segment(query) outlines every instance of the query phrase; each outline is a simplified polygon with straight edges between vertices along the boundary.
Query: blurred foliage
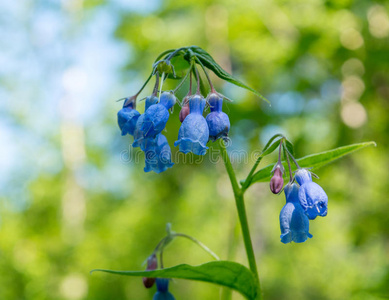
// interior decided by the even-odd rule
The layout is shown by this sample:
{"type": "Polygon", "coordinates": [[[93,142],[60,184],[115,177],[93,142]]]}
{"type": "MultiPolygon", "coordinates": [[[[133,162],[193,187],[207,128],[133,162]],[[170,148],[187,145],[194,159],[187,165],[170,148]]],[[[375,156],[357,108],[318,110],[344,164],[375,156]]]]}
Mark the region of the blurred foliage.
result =
{"type": "MultiPolygon", "coordinates": [[[[56,36],[59,44],[76,32],[94,12],[105,11],[115,20],[115,40],[128,44],[128,56],[124,55],[119,90],[94,101],[104,103],[103,111],[85,126],[60,121],[55,133],[47,132],[47,138],[61,156],[61,168],[56,172],[40,172],[27,186],[21,181],[16,188],[28,191],[28,201],[23,209],[15,209],[6,196],[1,196],[0,261],[0,299],[151,299],[153,291],[145,290],[140,279],[100,274],[89,275],[90,269],[143,270],[142,263],[164,235],[165,223],[171,222],[175,231],[192,235],[203,242],[223,259],[229,259],[246,264],[244,248],[236,231],[236,218],[232,192],[222,164],[210,162],[212,153],[207,154],[201,164],[190,162],[191,156],[182,157],[173,168],[160,175],[143,173],[143,154],[132,150],[129,157],[139,161],[127,161],[129,137],[121,137],[116,122],[116,112],[121,106],[112,100],[135,93],[149,73],[155,57],[163,50],[196,44],[207,50],[221,66],[249,85],[257,89],[273,103],[271,107],[252,94],[212,77],[220,91],[235,101],[224,106],[231,119],[232,149],[251,151],[260,149],[271,135],[279,131],[293,141],[297,157],[353,143],[374,140],[378,146],[364,150],[317,171],[321,185],[329,195],[329,215],[310,224],[313,239],[301,244],[285,245],[281,243],[278,216],[285,197],[271,195],[267,184],[255,184],[247,193],[247,204],[257,260],[265,299],[387,299],[389,295],[389,203],[386,199],[389,189],[389,139],[389,5],[388,1],[346,0],[339,1],[225,0],[150,1],[150,10],[137,10],[135,5],[126,7],[123,1],[70,0],[62,7],[44,1],[39,4],[63,11],[73,24],[68,36],[56,36]],[[123,96],[124,86],[132,87],[123,96]],[[93,144],[100,137],[100,147],[93,144]]],[[[165,266],[172,266],[179,263],[200,264],[209,260],[208,255],[186,240],[176,240],[165,253],[165,266]]],[[[175,279],[170,288],[177,299],[219,299],[219,286],[175,279]]],[[[177,108],[167,126],[166,135],[172,147],[180,125],[177,108]]],[[[242,180],[251,167],[250,158],[235,165],[242,180]]],[[[14,121],[23,131],[34,130],[16,113],[14,121]]],[[[45,91],[44,78],[33,89],[45,91]]],[[[14,86],[8,79],[0,81],[0,85],[14,86]]],[[[98,52],[99,48],[89,48],[90,53],[98,52]]],[[[232,299],[243,299],[235,292],[232,299]]],[[[28,2],[29,11],[36,4],[28,2]]],[[[273,161],[267,158],[262,166],[273,161]]],[[[14,90],[26,88],[15,85],[14,90]]],[[[27,100],[36,101],[31,94],[27,100]]],[[[151,92],[151,85],[143,96],[151,92]]],[[[39,151],[32,153],[38,159],[39,151]]]]}

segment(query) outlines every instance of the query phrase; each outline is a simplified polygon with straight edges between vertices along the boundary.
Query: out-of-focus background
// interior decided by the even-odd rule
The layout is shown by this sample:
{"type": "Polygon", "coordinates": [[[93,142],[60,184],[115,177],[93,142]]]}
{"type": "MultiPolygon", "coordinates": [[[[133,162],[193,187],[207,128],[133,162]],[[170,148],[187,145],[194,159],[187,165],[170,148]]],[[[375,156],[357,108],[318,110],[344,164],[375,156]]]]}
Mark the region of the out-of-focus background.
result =
{"type": "MultiPolygon", "coordinates": [[[[224,105],[232,124],[230,134],[234,149],[250,152],[261,148],[272,134],[282,132],[292,140],[298,157],[352,143],[373,140],[378,144],[317,171],[321,185],[329,195],[329,215],[311,222],[313,238],[304,244],[280,244],[278,215],[286,199],[271,194],[267,183],[254,185],[246,194],[249,219],[265,299],[389,299],[389,171],[388,145],[389,90],[389,1],[346,0],[338,1],[281,1],[129,0],[88,0],[36,1],[0,1],[0,299],[151,299],[153,292],[143,288],[141,279],[88,272],[94,268],[142,270],[144,261],[165,233],[165,224],[171,221],[174,230],[192,235],[206,244],[224,259],[228,258],[246,264],[245,252],[239,235],[234,237],[236,218],[232,192],[222,164],[212,163],[208,154],[201,164],[181,161],[163,174],[143,173],[142,154],[128,147],[133,138],[121,136],[116,121],[116,113],[122,106],[115,100],[135,93],[149,74],[152,62],[161,51],[196,44],[209,51],[224,68],[265,95],[272,102],[272,108],[252,94],[212,77],[218,89],[235,101],[224,105]],[[134,163],[133,156],[140,156],[141,160],[134,163]]],[[[199,264],[212,259],[187,240],[176,240],[165,252],[165,266],[181,263],[199,264]]],[[[205,283],[175,280],[170,287],[177,299],[219,299],[220,287],[205,283]]],[[[177,107],[168,124],[166,135],[172,148],[180,126],[177,107]]],[[[239,179],[247,174],[253,160],[235,162],[239,179]]],[[[141,96],[151,94],[152,82],[141,96]]],[[[263,164],[274,162],[276,157],[270,157],[263,164]]],[[[243,299],[235,292],[232,299],[243,299]]]]}

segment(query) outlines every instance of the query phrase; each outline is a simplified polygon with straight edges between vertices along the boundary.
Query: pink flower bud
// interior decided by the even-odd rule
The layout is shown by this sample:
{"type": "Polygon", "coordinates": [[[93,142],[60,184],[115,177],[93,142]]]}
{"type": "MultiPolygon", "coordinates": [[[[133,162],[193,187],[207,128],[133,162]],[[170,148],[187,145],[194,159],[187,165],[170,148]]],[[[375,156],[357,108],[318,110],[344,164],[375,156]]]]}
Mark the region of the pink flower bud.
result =
{"type": "MultiPolygon", "coordinates": [[[[158,265],[157,258],[155,254],[153,254],[147,258],[147,266],[146,270],[149,271],[156,270],[158,265]]],[[[155,278],[150,278],[144,277],[143,279],[143,283],[146,288],[151,288],[154,284],[155,282],[155,278]]]]}
{"type": "Polygon", "coordinates": [[[283,173],[281,168],[278,164],[274,170],[273,177],[271,178],[270,185],[270,190],[273,192],[271,193],[278,194],[282,190],[283,186],[283,173]]]}
{"type": "Polygon", "coordinates": [[[190,112],[189,104],[189,100],[188,97],[185,97],[183,101],[184,103],[184,104],[179,114],[179,118],[181,123],[183,122],[190,112]]]}

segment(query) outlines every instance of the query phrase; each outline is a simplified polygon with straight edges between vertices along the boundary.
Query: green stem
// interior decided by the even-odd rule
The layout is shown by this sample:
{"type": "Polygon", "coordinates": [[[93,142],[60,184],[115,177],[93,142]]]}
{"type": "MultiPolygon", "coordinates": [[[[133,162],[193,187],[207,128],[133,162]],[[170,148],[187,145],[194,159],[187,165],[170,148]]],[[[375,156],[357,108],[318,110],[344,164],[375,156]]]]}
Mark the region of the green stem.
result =
{"type": "Polygon", "coordinates": [[[146,86],[148,82],[149,82],[153,75],[152,73],[151,73],[141,88],[135,95],[136,96],[138,96],[143,90],[146,86]]]}
{"type": "Polygon", "coordinates": [[[162,73],[162,76],[160,84],[159,91],[158,102],[160,101],[161,91],[162,93],[162,88],[164,80],[165,73],[162,73]]]}
{"type": "Polygon", "coordinates": [[[201,66],[210,86],[211,92],[212,93],[216,93],[215,89],[209,76],[209,75],[204,66],[200,60],[196,55],[195,58],[197,61],[201,66]]]}
{"type": "Polygon", "coordinates": [[[256,264],[254,252],[250,234],[244,200],[244,191],[239,186],[236,177],[235,172],[233,168],[228,154],[225,145],[223,141],[220,142],[221,155],[223,159],[232,186],[236,204],[239,220],[241,227],[243,238],[249,265],[250,269],[254,275],[257,281],[258,287],[258,294],[257,299],[261,299],[260,285],[258,272],[256,264]]]}
{"type": "Polygon", "coordinates": [[[175,233],[171,235],[175,237],[183,237],[188,239],[195,243],[212,256],[214,259],[219,260],[221,259],[210,249],[204,244],[198,240],[193,237],[190,236],[182,233],[175,233]]]}
{"type": "Polygon", "coordinates": [[[256,170],[263,157],[262,154],[257,158],[257,160],[256,161],[242,185],[242,191],[244,192],[249,186],[251,182],[252,178],[252,176],[256,170]]]}

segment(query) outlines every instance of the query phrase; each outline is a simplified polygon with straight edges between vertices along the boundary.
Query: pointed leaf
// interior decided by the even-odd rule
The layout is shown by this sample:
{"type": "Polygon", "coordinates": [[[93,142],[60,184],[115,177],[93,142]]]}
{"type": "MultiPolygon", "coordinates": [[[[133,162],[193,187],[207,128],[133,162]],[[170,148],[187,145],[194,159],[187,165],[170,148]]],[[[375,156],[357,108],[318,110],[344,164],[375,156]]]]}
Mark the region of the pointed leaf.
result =
{"type": "MultiPolygon", "coordinates": [[[[319,153],[306,156],[302,158],[296,159],[300,167],[307,168],[317,169],[342,157],[351,153],[359,150],[369,146],[376,146],[376,142],[366,142],[364,143],[354,144],[346,146],[341,147],[327,151],[319,153]]],[[[262,182],[269,181],[271,177],[271,171],[275,164],[271,164],[260,170],[254,174],[250,184],[257,182],[262,182]]],[[[284,160],[283,163],[284,167],[287,168],[287,164],[284,160]]],[[[286,171],[284,175],[285,177],[288,175],[286,171]]]]}
{"type": "Polygon", "coordinates": [[[279,147],[280,143],[280,139],[277,140],[263,149],[263,151],[260,155],[260,157],[262,157],[266,156],[270,154],[279,147]]]}
{"type": "Polygon", "coordinates": [[[258,96],[263,100],[270,104],[269,100],[268,100],[257,91],[254,89],[248,86],[239,80],[234,77],[223,69],[220,65],[216,63],[210,54],[201,48],[197,46],[192,46],[188,48],[188,49],[192,51],[195,55],[201,62],[204,66],[211,70],[220,78],[231,83],[240,87],[248,90],[252,92],[258,96]]]}
{"type": "Polygon", "coordinates": [[[99,271],[119,275],[145,277],[177,278],[193,280],[213,283],[227,287],[236,290],[248,299],[252,300],[256,299],[258,289],[255,278],[252,272],[244,266],[235,262],[225,261],[215,261],[196,266],[194,266],[183,264],[168,268],[152,271],[118,271],[99,269],[92,270],[91,272],[99,271]]]}
{"type": "Polygon", "coordinates": [[[276,134],[272,136],[264,147],[262,151],[263,154],[269,147],[273,142],[274,140],[278,138],[282,138],[284,136],[281,134],[276,134]]]}

